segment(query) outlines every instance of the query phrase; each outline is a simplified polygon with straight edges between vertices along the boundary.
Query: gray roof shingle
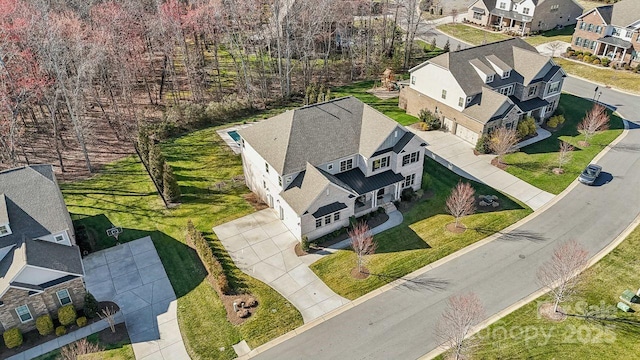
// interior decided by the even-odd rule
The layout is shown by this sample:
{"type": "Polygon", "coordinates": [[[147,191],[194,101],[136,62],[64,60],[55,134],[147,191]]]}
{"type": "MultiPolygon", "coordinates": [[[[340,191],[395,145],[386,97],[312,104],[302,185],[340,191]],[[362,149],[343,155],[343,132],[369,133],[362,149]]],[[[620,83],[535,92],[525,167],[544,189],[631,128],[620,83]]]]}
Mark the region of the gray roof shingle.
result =
{"type": "Polygon", "coordinates": [[[497,118],[501,118],[509,111],[513,108],[513,104],[508,97],[486,87],[483,87],[481,95],[477,96],[463,111],[463,113],[475,119],[481,123],[485,124],[497,118]]]}
{"type": "Polygon", "coordinates": [[[636,22],[640,20],[640,1],[636,0],[624,0],[614,3],[611,16],[611,24],[616,26],[627,27],[636,22]]]}
{"type": "Polygon", "coordinates": [[[80,251],[78,246],[68,246],[43,240],[32,240],[28,239],[26,242],[26,263],[29,265],[46,268],[78,275],[84,274],[80,251]]]}
{"type": "Polygon", "coordinates": [[[317,166],[334,160],[359,153],[369,158],[381,145],[395,128],[400,127],[397,123],[354,97],[346,97],[289,111],[237,132],[280,174],[284,175],[304,171],[308,162],[317,166]]]}

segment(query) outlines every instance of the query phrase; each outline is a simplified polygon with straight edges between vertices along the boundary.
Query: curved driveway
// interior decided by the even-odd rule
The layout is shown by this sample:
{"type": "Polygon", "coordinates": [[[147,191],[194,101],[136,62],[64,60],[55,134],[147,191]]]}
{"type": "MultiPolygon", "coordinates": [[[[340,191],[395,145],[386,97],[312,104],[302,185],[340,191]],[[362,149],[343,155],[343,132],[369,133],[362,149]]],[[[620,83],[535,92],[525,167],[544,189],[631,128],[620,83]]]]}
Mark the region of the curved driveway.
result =
{"type": "MultiPolygon", "coordinates": [[[[360,359],[416,359],[438,347],[432,330],[445,307],[446,299],[451,295],[471,291],[479,295],[490,317],[540,289],[535,280],[535,274],[540,264],[548,259],[558,243],[570,239],[576,239],[593,255],[608,245],[640,214],[640,131],[632,124],[626,137],[597,162],[613,177],[608,183],[592,187],[578,185],[563,198],[516,229],[490,242],[424,273],[413,280],[383,293],[258,354],[257,359],[335,359],[339,358],[360,359]]],[[[640,99],[603,88],[599,100],[614,106],[629,120],[640,120],[640,99]]],[[[566,78],[564,90],[591,99],[595,85],[573,78],[566,78]]]]}

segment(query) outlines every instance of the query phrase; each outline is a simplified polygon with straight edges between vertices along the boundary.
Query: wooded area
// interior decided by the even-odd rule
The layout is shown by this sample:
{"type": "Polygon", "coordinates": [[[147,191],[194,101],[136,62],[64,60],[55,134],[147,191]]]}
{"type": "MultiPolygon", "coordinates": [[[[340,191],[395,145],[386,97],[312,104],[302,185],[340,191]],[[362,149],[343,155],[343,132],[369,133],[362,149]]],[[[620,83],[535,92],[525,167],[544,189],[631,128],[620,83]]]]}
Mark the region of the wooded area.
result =
{"type": "Polygon", "coordinates": [[[63,179],[89,175],[102,164],[133,152],[132,141],[141,127],[154,126],[187,129],[195,119],[199,126],[228,121],[235,113],[263,108],[269,104],[298,98],[310,84],[338,84],[379,74],[388,66],[398,69],[408,66],[418,16],[416,0],[374,2],[369,0],[336,1],[324,0],[111,0],[0,0],[0,169],[30,163],[53,163],[63,179]],[[403,33],[396,24],[409,24],[409,33],[403,33]]]}

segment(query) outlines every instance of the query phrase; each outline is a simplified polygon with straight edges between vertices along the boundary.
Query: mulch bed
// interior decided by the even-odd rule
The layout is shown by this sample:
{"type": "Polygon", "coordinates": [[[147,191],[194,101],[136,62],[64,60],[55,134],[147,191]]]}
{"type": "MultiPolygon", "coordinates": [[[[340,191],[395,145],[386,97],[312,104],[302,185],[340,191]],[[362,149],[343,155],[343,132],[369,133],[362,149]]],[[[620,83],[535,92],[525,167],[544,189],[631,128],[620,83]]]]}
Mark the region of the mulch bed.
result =
{"type": "Polygon", "coordinates": [[[492,165],[497,167],[502,170],[505,170],[508,166],[508,165],[501,162],[499,162],[497,157],[495,157],[491,162],[492,165]]]}
{"type": "Polygon", "coordinates": [[[467,229],[465,225],[461,223],[459,223],[457,227],[455,223],[450,223],[446,225],[446,227],[447,231],[457,234],[464,233],[466,230],[467,229]]]}
{"type": "Polygon", "coordinates": [[[591,144],[586,141],[580,140],[582,141],[578,141],[577,145],[582,148],[585,148],[591,146],[589,145],[591,144]]]}
{"type": "Polygon", "coordinates": [[[362,267],[362,271],[359,271],[357,266],[353,268],[350,273],[352,278],[359,279],[365,279],[369,277],[370,275],[369,271],[366,267],[362,267]]]}
{"type": "Polygon", "coordinates": [[[558,306],[558,313],[553,311],[554,305],[551,303],[545,303],[540,305],[538,309],[539,314],[543,317],[547,319],[555,322],[559,322],[564,321],[567,317],[563,312],[562,308],[558,306]]]}
{"type": "Polygon", "coordinates": [[[227,320],[234,325],[239,325],[243,323],[247,320],[254,314],[257,309],[258,305],[257,299],[253,296],[249,294],[240,294],[238,295],[224,295],[220,296],[221,299],[225,307],[227,314],[227,320]],[[238,305],[239,310],[238,312],[234,311],[233,304],[235,301],[238,305]],[[244,312],[244,317],[239,316],[244,312]]]}
{"type": "Polygon", "coordinates": [[[554,168],[552,171],[554,174],[559,175],[564,173],[564,170],[559,168],[554,168]]]}
{"type": "Polygon", "coordinates": [[[112,332],[110,328],[107,328],[97,333],[98,337],[98,341],[102,344],[109,344],[130,343],[130,341],[125,322],[115,325],[115,332],[112,332]]]}
{"type": "MultiPolygon", "coordinates": [[[[46,336],[41,336],[36,329],[23,333],[23,344],[17,348],[9,349],[4,346],[0,347],[0,359],[4,359],[22,352],[34,347],[55,339],[58,337],[53,333],[46,336]]],[[[118,304],[111,302],[99,302],[99,312],[106,308],[111,308],[117,312],[119,309],[118,304]]],[[[85,327],[101,320],[97,315],[94,319],[87,318],[87,324],[85,327]]],[[[67,334],[80,328],[75,324],[67,326],[67,334]]],[[[54,329],[60,325],[57,319],[53,319],[54,329]]],[[[77,310],[78,317],[84,316],[84,315],[82,310],[77,310]]],[[[107,331],[111,331],[107,327],[107,331]]]]}
{"type": "MultiPolygon", "coordinates": [[[[345,240],[349,237],[347,233],[342,233],[336,237],[318,244],[314,247],[310,248],[308,252],[303,251],[300,243],[296,243],[294,250],[297,256],[303,256],[309,254],[315,253],[321,251],[325,248],[345,240]]],[[[385,213],[380,213],[367,220],[366,222],[370,229],[372,229],[382,224],[388,220],[389,216],[385,213]]]]}
{"type": "Polygon", "coordinates": [[[268,208],[268,205],[261,200],[255,193],[252,192],[243,196],[246,201],[257,211],[259,211],[268,208]]]}

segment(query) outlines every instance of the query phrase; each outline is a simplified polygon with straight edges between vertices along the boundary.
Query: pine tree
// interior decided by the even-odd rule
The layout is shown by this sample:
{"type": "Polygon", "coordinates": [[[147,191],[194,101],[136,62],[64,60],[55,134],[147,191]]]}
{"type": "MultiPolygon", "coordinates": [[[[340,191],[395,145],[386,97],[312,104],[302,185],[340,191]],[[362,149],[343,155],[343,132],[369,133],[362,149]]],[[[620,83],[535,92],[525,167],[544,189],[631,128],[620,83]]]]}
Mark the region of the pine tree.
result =
{"type": "Polygon", "coordinates": [[[436,49],[437,45],[436,43],[436,39],[435,37],[432,39],[430,51],[431,49],[432,51],[436,49]]]}
{"type": "Polygon", "coordinates": [[[165,162],[163,172],[163,194],[166,201],[170,202],[174,202],[178,201],[181,195],[179,186],[176,178],[170,165],[165,162]]]}
{"type": "Polygon", "coordinates": [[[138,150],[140,154],[141,160],[146,164],[148,164],[149,154],[149,142],[150,142],[148,134],[145,129],[140,129],[138,133],[137,146],[138,144],[138,150]]]}
{"type": "Polygon", "coordinates": [[[450,51],[450,42],[448,39],[445,44],[443,49],[445,53],[450,51]]]}
{"type": "Polygon", "coordinates": [[[153,179],[162,192],[163,180],[163,172],[164,168],[165,160],[160,148],[158,144],[154,144],[150,146],[149,155],[149,171],[153,179]]]}

